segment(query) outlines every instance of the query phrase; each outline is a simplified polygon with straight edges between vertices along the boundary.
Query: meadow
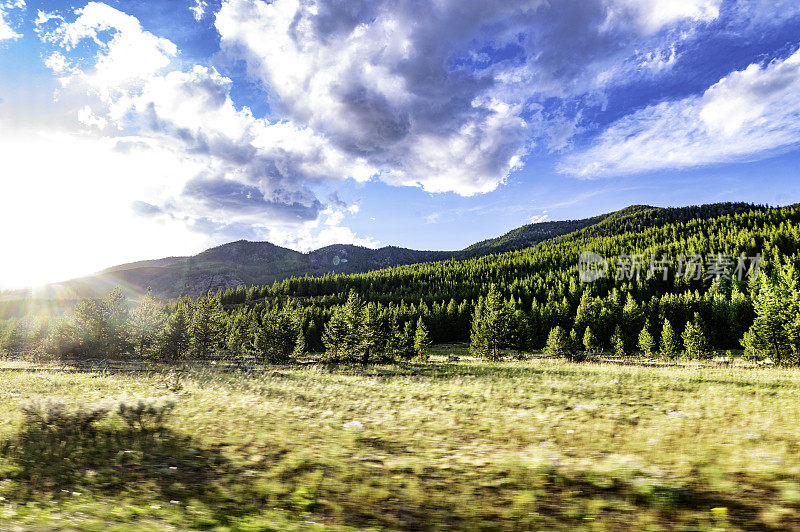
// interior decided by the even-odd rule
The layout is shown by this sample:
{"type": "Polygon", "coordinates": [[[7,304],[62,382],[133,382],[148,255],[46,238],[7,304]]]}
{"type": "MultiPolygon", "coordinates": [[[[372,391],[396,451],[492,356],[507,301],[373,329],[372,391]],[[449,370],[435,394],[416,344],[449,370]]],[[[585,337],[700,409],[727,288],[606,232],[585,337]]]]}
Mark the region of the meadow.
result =
{"type": "Polygon", "coordinates": [[[544,530],[800,530],[800,370],[794,368],[684,367],[647,367],[532,359],[493,362],[473,359],[458,350],[437,348],[428,362],[402,365],[275,367],[249,372],[202,369],[140,373],[19,372],[9,369],[25,363],[2,363],[0,374],[0,529],[151,530],[198,529],[221,530],[544,530]],[[141,429],[128,426],[117,416],[108,415],[91,430],[73,433],[69,441],[46,441],[25,424],[20,407],[30,397],[56,397],[73,407],[143,397],[173,400],[176,408],[162,425],[141,429]]]}

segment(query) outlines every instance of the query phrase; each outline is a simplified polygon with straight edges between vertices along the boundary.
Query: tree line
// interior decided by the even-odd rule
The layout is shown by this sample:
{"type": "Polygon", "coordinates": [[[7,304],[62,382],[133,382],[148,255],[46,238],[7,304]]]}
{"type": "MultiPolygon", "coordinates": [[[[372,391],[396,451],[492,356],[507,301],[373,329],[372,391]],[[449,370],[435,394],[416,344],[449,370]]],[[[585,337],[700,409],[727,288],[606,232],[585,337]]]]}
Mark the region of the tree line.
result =
{"type": "Polygon", "coordinates": [[[800,210],[796,207],[743,209],[741,204],[715,205],[708,216],[673,222],[662,212],[657,219],[611,221],[524,250],[459,261],[452,260],[390,268],[361,274],[292,278],[266,286],[238,287],[197,298],[161,302],[147,294],[130,310],[120,290],[103,299],[82,301],[64,320],[43,325],[32,320],[5,320],[0,331],[0,346],[9,351],[36,347],[61,356],[132,356],[166,359],[254,356],[270,362],[286,361],[310,351],[333,361],[369,362],[421,356],[430,342],[469,342],[474,354],[495,359],[509,350],[520,352],[540,350],[577,358],[600,352],[654,356],[711,356],[714,352],[744,348],[749,356],[796,363],[800,349],[800,294],[797,270],[800,264],[800,210]],[[635,254],[675,257],[682,253],[763,256],[760,275],[739,280],[729,272],[715,274],[704,263],[697,275],[689,278],[673,274],[617,280],[616,266],[612,261],[608,276],[583,284],[578,277],[578,256],[587,249],[606,257],[635,254]]]}

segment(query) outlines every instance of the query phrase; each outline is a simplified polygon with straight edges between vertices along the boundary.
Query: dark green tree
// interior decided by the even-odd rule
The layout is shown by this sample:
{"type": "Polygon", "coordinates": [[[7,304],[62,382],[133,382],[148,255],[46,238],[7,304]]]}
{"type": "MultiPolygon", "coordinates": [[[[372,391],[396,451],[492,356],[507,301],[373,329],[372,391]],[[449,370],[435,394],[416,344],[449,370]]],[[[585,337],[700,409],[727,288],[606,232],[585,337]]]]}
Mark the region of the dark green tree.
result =
{"type": "Polygon", "coordinates": [[[189,330],[193,355],[204,360],[219,351],[224,337],[226,316],[218,299],[210,297],[201,297],[196,301],[193,311],[189,330]]]}
{"type": "Polygon", "coordinates": [[[588,354],[593,354],[599,352],[601,349],[598,342],[597,338],[590,327],[587,327],[584,334],[583,341],[583,346],[585,350],[588,354]]]}
{"type": "Polygon", "coordinates": [[[256,330],[254,343],[256,352],[266,363],[284,363],[290,360],[301,328],[296,311],[293,307],[284,307],[280,309],[266,310],[262,316],[261,327],[256,330]]]}
{"type": "Polygon", "coordinates": [[[424,357],[427,350],[430,347],[431,343],[428,330],[421,317],[420,317],[417,322],[414,338],[414,350],[417,356],[424,357]]]}
{"type": "Polygon", "coordinates": [[[610,339],[610,343],[612,348],[614,352],[617,356],[624,356],[626,353],[626,349],[625,340],[620,326],[617,325],[610,339]]]}
{"type": "Polygon", "coordinates": [[[509,307],[503,299],[501,294],[496,285],[492,284],[486,297],[480,302],[474,314],[471,339],[471,349],[477,356],[484,356],[497,361],[500,357],[500,349],[507,346],[510,337],[511,313],[509,307]]]}
{"type": "Polygon", "coordinates": [[[325,326],[323,333],[322,338],[327,354],[331,360],[337,361],[346,355],[346,340],[348,332],[347,322],[344,317],[344,312],[341,306],[333,309],[330,318],[325,326]]]}
{"type": "Polygon", "coordinates": [[[548,356],[561,356],[568,355],[570,350],[569,347],[569,337],[561,326],[556,326],[550,331],[544,351],[548,356]]]}
{"type": "Polygon", "coordinates": [[[784,267],[775,279],[763,275],[756,291],[753,295],[753,307],[755,318],[751,327],[744,335],[742,344],[748,354],[759,358],[770,357],[778,364],[789,361],[796,362],[800,348],[800,304],[798,300],[800,296],[793,267],[784,267]]]}
{"type": "Polygon", "coordinates": [[[708,353],[708,344],[699,313],[695,313],[693,320],[687,323],[683,333],[681,335],[686,355],[693,358],[700,358],[705,357],[708,353]]]}
{"type": "Polygon", "coordinates": [[[672,358],[676,356],[679,350],[678,339],[669,320],[665,318],[662,328],[660,340],[660,351],[661,355],[668,358],[672,358]]]}
{"type": "Polygon", "coordinates": [[[653,350],[655,346],[655,342],[650,332],[650,325],[649,320],[645,320],[645,323],[638,336],[638,345],[640,350],[643,355],[648,357],[652,355],[653,350]]]}
{"type": "Polygon", "coordinates": [[[166,320],[166,326],[161,348],[163,358],[174,361],[183,358],[188,354],[191,347],[190,324],[188,305],[186,302],[180,302],[175,309],[166,320]]]}
{"type": "Polygon", "coordinates": [[[306,346],[305,335],[301,329],[297,335],[292,355],[295,359],[300,358],[306,355],[307,351],[306,346]]]}
{"type": "Polygon", "coordinates": [[[166,316],[162,304],[153,296],[149,288],[147,293],[143,296],[139,303],[130,313],[130,337],[136,355],[142,358],[152,358],[161,354],[161,344],[164,340],[166,321],[166,316]]]}

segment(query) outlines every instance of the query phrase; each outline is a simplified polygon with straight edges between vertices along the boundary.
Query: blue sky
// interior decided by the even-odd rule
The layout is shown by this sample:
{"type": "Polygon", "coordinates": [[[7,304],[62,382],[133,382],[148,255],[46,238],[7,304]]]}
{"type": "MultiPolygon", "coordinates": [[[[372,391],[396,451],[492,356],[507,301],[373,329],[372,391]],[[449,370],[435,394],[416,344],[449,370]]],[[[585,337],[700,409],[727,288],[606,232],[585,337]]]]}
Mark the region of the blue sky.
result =
{"type": "Polygon", "coordinates": [[[126,261],[192,253],[235,239],[265,240],[303,251],[334,243],[455,250],[533,221],[583,218],[635,204],[680,205],[725,201],[783,204],[800,202],[800,4],[793,0],[507,0],[373,1],[307,0],[199,0],[79,2],[0,0],[0,219],[5,247],[20,259],[0,266],[0,287],[10,287],[66,279],[126,261]]]}

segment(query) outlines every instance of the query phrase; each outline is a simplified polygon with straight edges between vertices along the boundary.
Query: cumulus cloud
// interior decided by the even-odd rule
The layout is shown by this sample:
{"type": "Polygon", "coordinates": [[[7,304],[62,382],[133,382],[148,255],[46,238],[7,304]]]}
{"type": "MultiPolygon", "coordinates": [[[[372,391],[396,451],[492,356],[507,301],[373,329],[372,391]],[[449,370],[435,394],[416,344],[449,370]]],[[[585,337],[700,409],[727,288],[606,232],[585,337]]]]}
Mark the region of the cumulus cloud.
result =
{"type": "Polygon", "coordinates": [[[0,1],[0,42],[19,39],[22,35],[17,28],[18,25],[17,20],[20,11],[24,9],[26,5],[25,0],[8,0],[4,1],[0,1]]]}
{"type": "Polygon", "coordinates": [[[392,184],[422,186],[425,190],[470,195],[494,190],[521,162],[538,136],[554,136],[557,150],[566,145],[565,130],[558,132],[526,117],[526,104],[556,96],[585,93],[603,86],[613,78],[612,67],[635,52],[633,46],[669,24],[707,22],[717,17],[720,0],[597,0],[527,1],[445,0],[433,3],[374,1],[356,2],[280,0],[268,3],[257,0],[227,0],[215,18],[225,55],[246,61],[251,74],[270,87],[270,103],[292,120],[309,126],[351,156],[361,157],[380,170],[380,179],[392,184]]]}
{"type": "MultiPolygon", "coordinates": [[[[106,142],[115,155],[146,160],[154,153],[171,158],[182,172],[151,170],[164,184],[136,191],[124,206],[126,212],[154,221],[182,223],[192,231],[222,239],[234,235],[263,238],[302,249],[336,241],[376,244],[343,226],[359,209],[328,193],[342,180],[371,180],[469,196],[494,190],[537,149],[566,155],[561,170],[587,176],[652,170],[655,159],[668,168],[730,159],[792,143],[795,126],[791,123],[793,80],[783,91],[772,77],[792,78],[790,59],[732,74],[703,95],[646,107],[607,128],[587,150],[571,153],[576,140],[596,126],[589,123],[616,85],[630,87],[636,76],[661,77],[682,61],[686,43],[704,28],[740,19],[745,0],[442,0],[431,2],[375,0],[224,0],[215,20],[222,50],[207,64],[192,64],[171,41],[146,30],[135,17],[96,1],[73,13],[37,13],[36,32],[48,46],[43,60],[61,82],[58,98],[68,106],[83,138],[106,142]],[[233,100],[234,82],[219,65],[238,65],[242,60],[270,115],[262,118],[233,100]],[[765,83],[774,89],[753,97],[765,83]]],[[[210,17],[208,2],[188,0],[184,5],[198,20],[210,17]]],[[[767,0],[747,0],[761,11],[766,22],[777,15],[767,0]]],[[[785,0],[778,0],[788,15],[800,11],[785,0]]]]}
{"type": "Polygon", "coordinates": [[[779,149],[797,145],[800,139],[800,50],[786,58],[775,60],[765,65],[752,64],[743,70],[733,72],[706,90],[704,94],[649,106],[626,117],[608,127],[594,144],[584,151],[569,156],[559,168],[562,172],[585,177],[629,174],[669,168],[684,168],[713,163],[720,163],[762,158],[779,149]]]}
{"type": "Polygon", "coordinates": [[[182,68],[177,47],[171,42],[145,31],[136,18],[94,1],[76,12],[77,18],[71,22],[45,14],[40,16],[40,34],[43,40],[67,52],[84,43],[92,43],[97,51],[88,66],[55,50],[44,62],[58,75],[65,90],[91,95],[95,100],[76,111],[77,120],[85,126],[102,130],[99,134],[119,139],[117,149],[126,152],[133,147],[146,151],[155,145],[196,170],[194,177],[175,183],[171,195],[138,199],[133,211],[143,215],[152,215],[149,205],[180,220],[188,220],[193,229],[204,228],[217,233],[248,226],[265,228],[269,225],[294,224],[317,220],[326,207],[310,188],[315,184],[347,178],[364,181],[377,172],[364,161],[338,150],[310,128],[287,121],[274,122],[254,117],[249,109],[235,107],[230,95],[232,81],[212,67],[193,65],[182,68]]]}
{"type": "Polygon", "coordinates": [[[366,247],[375,248],[381,245],[379,241],[368,236],[359,236],[349,228],[340,224],[347,214],[340,208],[329,206],[322,211],[316,220],[310,220],[297,227],[288,228],[284,227],[268,228],[267,232],[269,241],[282,246],[306,252],[333,244],[349,243],[366,247]]]}

